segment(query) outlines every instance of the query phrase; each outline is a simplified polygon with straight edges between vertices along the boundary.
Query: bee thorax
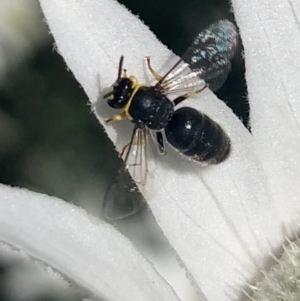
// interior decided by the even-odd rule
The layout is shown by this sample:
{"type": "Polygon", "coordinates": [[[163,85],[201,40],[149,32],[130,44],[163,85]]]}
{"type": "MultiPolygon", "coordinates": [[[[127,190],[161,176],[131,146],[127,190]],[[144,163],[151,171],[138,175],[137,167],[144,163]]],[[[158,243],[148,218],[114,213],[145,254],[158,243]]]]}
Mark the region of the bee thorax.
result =
{"type": "Polygon", "coordinates": [[[155,130],[160,130],[165,128],[169,122],[173,114],[174,110],[174,105],[167,97],[154,87],[141,87],[136,93],[133,98],[128,111],[134,122],[142,122],[149,128],[155,130]]]}

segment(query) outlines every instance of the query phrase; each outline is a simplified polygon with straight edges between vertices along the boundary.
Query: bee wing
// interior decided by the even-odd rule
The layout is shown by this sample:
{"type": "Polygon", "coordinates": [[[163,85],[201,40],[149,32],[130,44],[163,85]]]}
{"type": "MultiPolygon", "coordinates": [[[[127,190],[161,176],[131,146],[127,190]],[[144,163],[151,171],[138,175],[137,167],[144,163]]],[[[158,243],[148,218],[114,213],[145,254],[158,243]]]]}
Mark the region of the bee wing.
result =
{"type": "Polygon", "coordinates": [[[185,62],[181,59],[171,70],[174,70],[167,75],[164,79],[157,84],[157,85],[162,91],[165,95],[175,94],[179,95],[187,93],[191,93],[199,91],[203,89],[206,85],[205,81],[200,78],[200,74],[199,70],[192,71],[188,63],[185,62]]]}
{"type": "Polygon", "coordinates": [[[115,178],[109,187],[104,198],[102,209],[104,216],[107,220],[117,220],[129,217],[135,214],[143,208],[145,204],[145,200],[143,195],[148,195],[151,191],[150,183],[153,176],[152,174],[155,164],[155,158],[149,154],[152,152],[152,146],[151,137],[147,128],[140,128],[136,126],[134,129],[130,142],[123,149],[120,154],[124,161],[115,178]]]}
{"type": "Polygon", "coordinates": [[[237,38],[238,36],[236,26],[228,20],[220,20],[212,24],[197,35],[192,44],[187,50],[182,57],[183,61],[189,64],[190,68],[197,71],[201,79],[205,81],[214,92],[223,85],[231,69],[231,60],[235,53],[237,46],[237,38]]]}
{"type": "Polygon", "coordinates": [[[131,216],[135,214],[141,210],[145,206],[145,201],[136,184],[132,179],[127,169],[123,167],[119,170],[117,175],[109,187],[104,198],[102,205],[102,209],[103,217],[107,220],[118,220],[126,218],[131,216]]]}
{"type": "Polygon", "coordinates": [[[231,60],[234,56],[237,45],[237,31],[234,24],[227,20],[219,20],[202,31],[197,35],[192,44],[186,51],[181,58],[167,73],[158,84],[166,94],[186,92],[189,93],[200,91],[207,83],[212,91],[218,90],[224,83],[231,69],[231,60]]]}

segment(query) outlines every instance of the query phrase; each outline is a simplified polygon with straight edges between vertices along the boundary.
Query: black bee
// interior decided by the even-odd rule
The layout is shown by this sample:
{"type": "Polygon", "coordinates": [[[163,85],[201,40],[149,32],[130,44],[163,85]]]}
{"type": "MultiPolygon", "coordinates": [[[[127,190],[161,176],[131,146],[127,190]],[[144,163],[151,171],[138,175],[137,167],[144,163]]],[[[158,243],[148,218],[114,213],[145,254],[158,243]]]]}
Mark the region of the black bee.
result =
{"type": "Polygon", "coordinates": [[[141,85],[135,76],[127,76],[126,71],[123,67],[124,56],[122,56],[119,63],[118,77],[111,91],[103,97],[108,99],[108,105],[113,108],[122,110],[121,114],[115,115],[106,122],[128,119],[135,124],[130,142],[124,147],[120,154],[124,161],[124,165],[106,194],[103,207],[106,218],[111,219],[123,218],[132,215],[140,209],[142,203],[138,199],[137,183],[141,190],[146,185],[149,168],[149,161],[147,157],[149,144],[157,148],[159,154],[165,154],[165,138],[170,145],[182,154],[195,161],[206,164],[217,164],[225,160],[230,152],[230,141],[227,135],[219,125],[208,116],[190,107],[182,107],[176,110],[176,106],[187,98],[195,95],[208,87],[214,92],[221,87],[226,79],[231,69],[231,60],[234,55],[237,43],[237,34],[236,27],[229,20],[219,20],[198,34],[194,41],[181,58],[165,75],[161,76],[152,69],[150,62],[150,57],[146,57],[147,66],[156,81],[155,85],[141,85]]]}

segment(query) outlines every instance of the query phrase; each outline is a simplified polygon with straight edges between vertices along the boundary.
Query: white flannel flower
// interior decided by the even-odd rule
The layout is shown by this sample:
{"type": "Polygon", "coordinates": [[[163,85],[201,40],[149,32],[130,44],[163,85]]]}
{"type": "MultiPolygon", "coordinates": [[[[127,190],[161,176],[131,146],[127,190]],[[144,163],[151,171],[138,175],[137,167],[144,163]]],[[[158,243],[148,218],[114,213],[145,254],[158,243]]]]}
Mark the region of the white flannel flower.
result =
{"type": "MultiPolygon", "coordinates": [[[[211,301],[241,300],[248,283],[257,277],[262,269],[266,269],[270,255],[281,247],[286,237],[291,237],[299,230],[300,160],[300,133],[299,129],[300,111],[300,59],[300,2],[296,0],[233,0],[233,7],[245,49],[246,74],[249,96],[252,136],[243,126],[236,116],[209,90],[203,92],[194,99],[185,100],[184,104],[204,112],[221,125],[228,134],[232,142],[232,153],[224,163],[204,169],[171,151],[156,171],[156,176],[165,179],[155,195],[147,200],[158,223],[187,270],[188,274],[201,291],[205,299],[211,301]]],[[[113,301],[166,300],[178,300],[173,291],[146,260],[134,250],[129,242],[111,227],[102,222],[93,221],[81,210],[56,199],[1,186],[0,213],[0,234],[1,240],[26,251],[32,256],[45,262],[94,294],[113,301]]],[[[40,0],[45,16],[60,52],[72,72],[83,87],[92,104],[97,106],[97,116],[118,149],[127,142],[130,124],[123,121],[112,126],[104,125],[104,117],[109,117],[112,112],[98,101],[103,89],[109,87],[115,80],[120,56],[124,55],[126,69],[143,83],[148,81],[143,56],[151,56],[154,68],[162,74],[171,66],[170,59],[172,53],[156,39],[147,27],[114,0],[40,0]]],[[[297,300],[297,295],[290,296],[282,287],[286,300],[297,300]]]]}

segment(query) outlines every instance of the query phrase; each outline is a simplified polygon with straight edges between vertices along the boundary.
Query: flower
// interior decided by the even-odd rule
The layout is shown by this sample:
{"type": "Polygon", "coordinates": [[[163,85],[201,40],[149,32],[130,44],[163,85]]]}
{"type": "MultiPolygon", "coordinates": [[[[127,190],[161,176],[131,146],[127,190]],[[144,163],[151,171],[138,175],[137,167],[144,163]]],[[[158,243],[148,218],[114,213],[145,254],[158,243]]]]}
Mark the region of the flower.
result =
{"type": "MultiPolygon", "coordinates": [[[[203,169],[186,160],[176,160],[171,151],[156,171],[156,177],[164,179],[156,194],[147,200],[158,223],[186,268],[189,275],[200,288],[208,301],[238,300],[242,294],[242,290],[266,265],[266,258],[282,245],[286,236],[292,235],[299,227],[299,209],[300,139],[298,122],[300,113],[298,81],[300,77],[298,54],[300,47],[299,22],[300,6],[296,0],[254,1],[233,0],[233,7],[245,49],[246,73],[249,95],[252,136],[230,110],[209,91],[205,91],[195,99],[188,99],[184,104],[205,112],[222,126],[231,138],[233,150],[228,160],[220,165],[203,169]]],[[[176,295],[145,260],[135,251],[127,240],[103,222],[93,222],[78,208],[47,197],[2,187],[0,191],[3,197],[0,202],[0,238],[22,249],[59,270],[93,293],[111,300],[177,300],[176,295]],[[51,237],[53,246],[46,245],[51,237]]],[[[40,0],[44,12],[59,51],[83,88],[94,106],[97,117],[118,149],[125,144],[128,137],[126,133],[130,125],[125,123],[106,126],[103,120],[112,113],[98,101],[99,94],[115,80],[118,62],[121,55],[125,55],[125,63],[129,73],[136,75],[142,81],[148,81],[143,62],[143,56],[151,56],[153,66],[161,73],[169,67],[176,58],[154,36],[147,27],[114,0],[40,0]]]]}

